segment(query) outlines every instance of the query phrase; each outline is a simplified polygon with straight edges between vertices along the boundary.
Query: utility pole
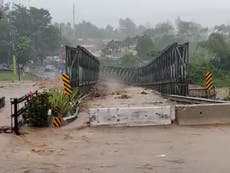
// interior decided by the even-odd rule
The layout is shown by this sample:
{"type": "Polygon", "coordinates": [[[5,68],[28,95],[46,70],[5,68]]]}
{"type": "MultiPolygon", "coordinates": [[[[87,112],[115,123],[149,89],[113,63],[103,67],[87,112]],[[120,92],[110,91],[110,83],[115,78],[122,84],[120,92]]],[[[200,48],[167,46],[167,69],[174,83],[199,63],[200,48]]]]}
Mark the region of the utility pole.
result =
{"type": "Polygon", "coordinates": [[[10,33],[10,43],[11,47],[10,56],[12,57],[13,65],[13,72],[16,76],[17,73],[20,81],[20,69],[18,64],[17,66],[17,62],[15,54],[16,48],[15,41],[16,43],[16,30],[12,27],[11,26],[10,33]]]}
{"type": "Polygon", "coordinates": [[[75,11],[75,2],[73,5],[73,28],[75,28],[75,14],[76,16],[75,11]]]}
{"type": "Polygon", "coordinates": [[[9,53],[12,58],[12,62],[13,72],[15,75],[18,75],[18,78],[20,82],[20,68],[17,60],[16,53],[16,39],[17,29],[12,25],[12,21],[11,20],[12,16],[9,16],[8,21],[10,25],[9,36],[10,34],[10,53],[9,53]]]}

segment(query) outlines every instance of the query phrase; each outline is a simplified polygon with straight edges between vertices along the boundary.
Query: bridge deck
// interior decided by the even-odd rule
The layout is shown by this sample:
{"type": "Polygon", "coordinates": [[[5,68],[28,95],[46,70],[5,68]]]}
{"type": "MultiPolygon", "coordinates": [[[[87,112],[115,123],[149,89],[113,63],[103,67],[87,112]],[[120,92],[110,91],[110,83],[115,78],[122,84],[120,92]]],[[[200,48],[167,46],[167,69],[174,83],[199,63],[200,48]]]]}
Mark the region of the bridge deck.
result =
{"type": "Polygon", "coordinates": [[[130,86],[113,82],[109,82],[105,83],[101,83],[95,87],[94,91],[94,98],[90,100],[88,104],[90,108],[119,107],[146,107],[151,106],[166,105],[170,105],[174,103],[164,98],[159,94],[159,93],[147,88],[130,86]]]}

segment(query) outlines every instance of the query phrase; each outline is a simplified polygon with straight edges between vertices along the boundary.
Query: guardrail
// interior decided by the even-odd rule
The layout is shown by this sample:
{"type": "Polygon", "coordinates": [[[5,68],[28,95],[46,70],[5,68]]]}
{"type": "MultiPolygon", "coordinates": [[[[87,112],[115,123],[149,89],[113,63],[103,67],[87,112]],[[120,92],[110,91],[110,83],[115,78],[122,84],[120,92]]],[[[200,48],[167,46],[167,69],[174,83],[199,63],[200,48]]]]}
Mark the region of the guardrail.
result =
{"type": "Polygon", "coordinates": [[[230,103],[230,102],[219,100],[210,99],[195,97],[186,96],[174,95],[170,95],[162,94],[162,96],[170,100],[184,103],[195,104],[211,103],[230,103]]]}
{"type": "Polygon", "coordinates": [[[20,117],[20,115],[22,115],[26,110],[25,106],[24,106],[20,108],[20,105],[23,103],[28,101],[28,96],[26,96],[19,98],[15,98],[11,99],[11,127],[14,132],[18,135],[19,135],[19,129],[23,124],[23,119],[24,121],[23,117],[20,117]]]}

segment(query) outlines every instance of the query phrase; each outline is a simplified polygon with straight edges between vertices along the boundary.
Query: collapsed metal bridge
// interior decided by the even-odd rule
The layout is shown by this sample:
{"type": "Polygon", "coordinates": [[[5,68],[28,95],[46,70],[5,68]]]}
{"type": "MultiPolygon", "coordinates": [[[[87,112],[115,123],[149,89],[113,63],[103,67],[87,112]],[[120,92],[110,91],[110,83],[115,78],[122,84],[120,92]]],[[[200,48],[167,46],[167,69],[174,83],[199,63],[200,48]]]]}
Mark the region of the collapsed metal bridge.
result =
{"type": "Polygon", "coordinates": [[[101,65],[98,59],[94,55],[84,48],[79,46],[76,48],[66,46],[66,72],[70,75],[71,81],[73,87],[80,87],[89,86],[94,84],[100,79],[106,80],[111,79],[128,84],[132,85],[153,87],[160,92],[166,94],[182,95],[184,96],[188,95],[188,70],[187,72],[188,63],[189,43],[180,44],[174,43],[161,52],[161,54],[155,58],[148,64],[142,67],[132,68],[117,67],[101,65]]]}

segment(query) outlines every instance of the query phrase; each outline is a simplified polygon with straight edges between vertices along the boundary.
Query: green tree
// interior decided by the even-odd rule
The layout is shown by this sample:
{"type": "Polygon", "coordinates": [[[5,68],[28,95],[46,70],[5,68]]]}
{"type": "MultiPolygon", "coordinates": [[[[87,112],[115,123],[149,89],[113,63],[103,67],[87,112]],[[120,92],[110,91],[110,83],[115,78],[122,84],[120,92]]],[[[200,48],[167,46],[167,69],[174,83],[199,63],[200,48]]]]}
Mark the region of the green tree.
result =
{"type": "Polygon", "coordinates": [[[102,38],[103,36],[102,30],[101,30],[94,25],[92,23],[83,21],[84,22],[82,22],[76,26],[76,33],[79,38],[102,38]]]}
{"type": "Polygon", "coordinates": [[[187,41],[194,42],[198,42],[203,40],[206,39],[206,38],[208,34],[208,28],[203,28],[200,24],[193,22],[188,21],[184,21],[179,18],[176,21],[177,31],[178,29],[177,33],[178,41],[182,41],[183,42],[187,41]]]}
{"type": "Polygon", "coordinates": [[[58,54],[58,50],[60,49],[61,41],[61,40],[58,28],[55,27],[51,25],[50,25],[46,27],[48,28],[43,28],[42,31],[37,34],[33,41],[34,42],[34,46],[36,50],[38,59],[42,62],[46,57],[47,56],[53,56],[58,54]]]}
{"type": "Polygon", "coordinates": [[[204,86],[204,74],[208,71],[212,71],[213,73],[215,68],[212,65],[209,60],[204,59],[201,57],[197,59],[192,61],[189,65],[189,75],[190,83],[194,84],[198,84],[202,86],[204,86]]]}
{"type": "Polygon", "coordinates": [[[163,35],[168,34],[166,35],[173,34],[174,34],[174,30],[175,32],[174,28],[171,23],[167,22],[163,23],[158,23],[155,28],[154,30],[154,34],[157,35],[163,35]]]}
{"type": "Polygon", "coordinates": [[[135,67],[139,66],[141,62],[139,58],[140,57],[135,56],[131,54],[128,54],[126,55],[121,58],[121,62],[122,66],[129,67],[135,67]]]}
{"type": "Polygon", "coordinates": [[[57,55],[59,48],[60,50],[61,40],[59,29],[51,24],[51,18],[50,14],[48,10],[35,8],[36,7],[26,8],[25,6],[14,4],[13,8],[9,11],[9,6],[4,7],[4,18],[0,20],[0,59],[1,63],[12,63],[11,61],[13,50],[17,57],[18,63],[24,64],[28,61],[36,57],[42,62],[45,57],[52,55],[57,55]]]}
{"type": "Polygon", "coordinates": [[[149,29],[144,32],[145,34],[146,35],[150,37],[156,43],[155,48],[158,51],[160,51],[169,45],[175,42],[176,40],[176,32],[172,24],[168,22],[163,22],[165,23],[160,23],[155,26],[155,28],[149,29]]]}
{"type": "Polygon", "coordinates": [[[225,37],[224,36],[224,35],[217,33],[213,33],[208,37],[210,38],[206,41],[200,43],[200,46],[206,48],[211,52],[214,53],[215,57],[212,61],[215,66],[220,69],[223,70],[228,70],[229,72],[230,66],[230,46],[228,42],[227,42],[225,37]]]}
{"type": "Polygon", "coordinates": [[[10,25],[7,19],[5,18],[4,18],[0,20],[0,63],[9,63],[10,59],[9,58],[9,52],[11,47],[10,42],[10,32],[9,34],[10,29],[10,25]]]}
{"type": "Polygon", "coordinates": [[[156,28],[153,28],[145,30],[144,34],[150,36],[148,37],[155,38],[160,37],[164,35],[173,35],[175,34],[175,30],[171,23],[167,22],[163,23],[159,23],[154,27],[156,28]]]}
{"type": "Polygon", "coordinates": [[[137,42],[136,49],[138,53],[138,56],[144,59],[148,59],[152,56],[150,54],[151,52],[154,48],[154,44],[150,37],[149,37],[145,35],[143,36],[138,37],[137,42]]]}
{"type": "Polygon", "coordinates": [[[44,9],[39,9],[34,7],[30,7],[29,9],[24,6],[20,5],[14,5],[13,9],[9,15],[10,21],[13,29],[16,33],[16,39],[19,44],[16,50],[16,55],[19,55],[19,61],[25,63],[29,58],[25,56],[22,56],[22,52],[28,52],[35,54],[28,57],[35,57],[42,62],[47,56],[56,55],[58,50],[60,49],[60,40],[61,40],[60,36],[59,29],[52,25],[51,24],[51,17],[49,11],[44,9]],[[21,58],[25,58],[24,60],[21,58]]]}
{"type": "Polygon", "coordinates": [[[30,34],[34,32],[32,28],[32,22],[30,14],[28,9],[25,7],[21,5],[14,4],[13,9],[9,14],[8,16],[10,21],[13,28],[17,33],[19,37],[22,36],[30,36],[30,34]]]}
{"type": "Polygon", "coordinates": [[[32,45],[32,41],[29,37],[23,36],[25,37],[20,37],[20,38],[17,42],[16,51],[17,63],[20,64],[26,64],[26,62],[34,58],[35,52],[35,51],[32,45]]]}

